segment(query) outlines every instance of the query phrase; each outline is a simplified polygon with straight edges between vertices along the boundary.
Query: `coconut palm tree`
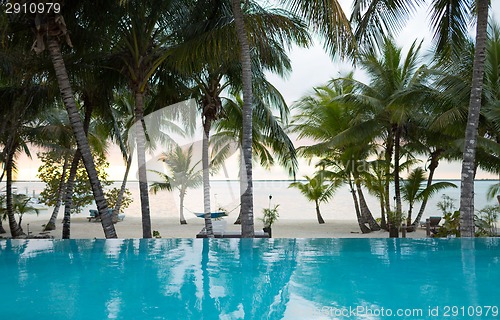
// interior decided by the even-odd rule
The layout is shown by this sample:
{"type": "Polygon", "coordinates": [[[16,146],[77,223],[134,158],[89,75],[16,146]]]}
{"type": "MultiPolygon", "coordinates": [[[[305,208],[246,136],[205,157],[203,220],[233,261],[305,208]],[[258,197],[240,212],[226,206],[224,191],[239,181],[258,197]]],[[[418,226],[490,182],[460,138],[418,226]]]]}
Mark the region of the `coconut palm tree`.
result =
{"type": "Polygon", "coordinates": [[[202,171],[199,167],[200,161],[193,164],[192,162],[193,152],[193,147],[191,144],[185,152],[180,146],[176,146],[173,152],[169,153],[165,153],[159,158],[166,163],[170,170],[170,175],[155,171],[159,175],[165,180],[162,182],[154,182],[151,186],[151,191],[156,194],[159,190],[172,190],[172,188],[176,188],[179,192],[180,204],[179,210],[180,216],[180,224],[187,224],[184,214],[184,198],[189,188],[196,188],[202,185],[203,181],[202,171]]]}
{"type": "Polygon", "coordinates": [[[325,222],[321,214],[320,209],[320,203],[328,201],[333,195],[337,186],[337,185],[329,181],[324,178],[324,174],[320,171],[314,177],[304,176],[304,178],[308,181],[305,183],[298,181],[291,183],[289,187],[293,187],[298,189],[309,201],[313,201],[315,205],[317,219],[319,224],[324,224],[325,222]]]}
{"type": "MultiPolygon", "coordinates": [[[[344,100],[354,106],[356,110],[350,128],[336,139],[344,139],[348,137],[364,137],[374,141],[382,140],[387,163],[386,170],[391,170],[390,162],[394,159],[393,178],[396,202],[396,217],[400,216],[402,212],[400,189],[400,170],[402,154],[402,145],[406,142],[405,135],[409,127],[416,125],[420,122],[418,108],[422,106],[432,89],[428,86],[429,74],[426,65],[419,65],[419,54],[420,46],[414,42],[407,54],[403,56],[401,49],[397,47],[392,39],[386,38],[380,54],[370,52],[362,54],[359,59],[360,65],[367,73],[370,78],[370,85],[348,78],[333,80],[335,82],[339,81],[345,85],[351,85],[355,89],[344,95],[344,100]]],[[[387,181],[385,198],[389,200],[389,181],[387,181]]],[[[386,201],[387,213],[390,209],[386,201]]]]}
{"type": "MultiPolygon", "coordinates": [[[[33,125],[44,106],[44,100],[46,100],[47,93],[46,89],[39,85],[29,76],[23,79],[18,77],[19,75],[11,74],[11,83],[0,87],[0,97],[2,113],[2,130],[0,133],[0,146],[2,146],[1,154],[4,164],[4,169],[6,180],[5,194],[6,210],[12,237],[24,237],[25,235],[22,229],[16,221],[14,214],[14,200],[12,191],[13,179],[13,174],[17,169],[15,161],[20,152],[24,152],[31,158],[31,154],[28,147],[28,141],[35,141],[35,129],[33,125]]],[[[2,83],[4,74],[0,74],[0,83],[2,83]]]]}
{"type": "Polygon", "coordinates": [[[57,200],[50,218],[45,226],[44,231],[56,230],[56,220],[62,203],[64,198],[64,192],[66,184],[66,174],[69,168],[70,160],[75,151],[74,148],[75,144],[72,136],[71,127],[68,122],[67,116],[63,109],[59,108],[55,108],[44,113],[44,116],[37,125],[39,128],[39,139],[44,148],[47,148],[53,152],[61,155],[63,161],[63,165],[59,185],[57,192],[57,200]]]}
{"type": "MultiPolygon", "coordinates": [[[[288,170],[289,174],[294,177],[298,167],[296,150],[292,142],[285,131],[284,127],[288,122],[288,116],[289,112],[288,107],[280,93],[270,84],[266,82],[265,84],[266,90],[256,92],[266,92],[268,97],[255,96],[256,99],[253,118],[253,139],[254,161],[258,161],[261,166],[268,169],[272,166],[277,163],[288,170]],[[278,112],[279,116],[273,115],[273,109],[278,112]],[[266,104],[265,100],[270,100],[266,104]]],[[[213,162],[216,167],[229,156],[240,150],[241,156],[242,122],[242,112],[243,102],[240,96],[236,95],[234,100],[227,99],[223,106],[223,112],[224,116],[216,122],[215,127],[216,132],[212,137],[212,146],[213,162]]],[[[240,212],[235,224],[241,224],[241,207],[240,212]]]]}
{"type": "MultiPolygon", "coordinates": [[[[477,1],[463,1],[457,5],[455,10],[448,11],[449,6],[434,7],[436,20],[442,24],[434,24],[442,27],[435,33],[443,39],[442,43],[446,42],[454,34],[461,38],[453,43],[459,43],[454,50],[448,49],[442,59],[447,63],[457,57],[463,57],[463,53],[470,51],[474,52],[473,58],[467,57],[472,67],[470,76],[471,82],[469,86],[465,86],[469,92],[464,91],[458,96],[468,100],[468,106],[466,126],[462,161],[460,210],[461,214],[461,235],[467,237],[474,237],[474,203],[473,199],[474,187],[474,180],[477,164],[477,159],[480,155],[478,148],[481,139],[478,135],[480,123],[480,113],[483,96],[484,75],[487,51],[487,45],[488,1],[481,0],[477,1]],[[467,27],[476,17],[473,12],[477,15],[476,34],[475,45],[469,42],[467,36],[467,27]],[[448,12],[442,20],[437,20],[443,12],[448,12]],[[442,28],[448,32],[441,32],[442,28]],[[450,31],[450,26],[454,28],[450,31]]],[[[457,89],[452,91],[458,93],[457,89]]]]}
{"type": "Polygon", "coordinates": [[[477,24],[475,54],[474,58],[472,82],[467,125],[465,133],[465,139],[461,178],[460,217],[460,233],[461,237],[475,237],[474,210],[474,180],[477,140],[482,94],[486,50],[487,36],[488,12],[489,0],[477,0],[476,4],[477,16],[477,24]]]}
{"type": "MultiPolygon", "coordinates": [[[[209,217],[210,203],[208,165],[208,146],[212,124],[225,115],[221,113],[224,98],[220,95],[226,90],[233,94],[240,94],[246,80],[241,75],[242,65],[238,57],[234,53],[239,51],[236,43],[230,40],[237,37],[236,20],[229,8],[229,1],[214,1],[208,9],[204,3],[197,3],[197,8],[185,31],[184,45],[179,46],[175,56],[179,62],[176,66],[180,73],[184,74],[194,82],[202,113],[204,136],[203,146],[204,154],[202,158],[205,173],[204,186],[204,209],[206,213],[206,230],[209,235],[211,230],[209,217]],[[202,16],[209,14],[209,21],[202,16]]],[[[304,25],[295,17],[281,10],[264,8],[252,0],[245,6],[241,18],[245,20],[247,28],[245,32],[252,35],[249,39],[249,43],[254,49],[249,61],[254,79],[251,89],[256,91],[262,88],[260,84],[265,82],[265,70],[282,75],[290,69],[290,62],[283,48],[289,47],[294,43],[300,46],[306,46],[310,40],[304,25]]],[[[241,189],[242,199],[242,209],[253,207],[248,201],[251,197],[252,188],[246,185],[246,176],[252,165],[242,161],[241,189]]],[[[253,217],[247,218],[242,226],[242,234],[246,234],[249,230],[253,230],[253,217]]],[[[241,148],[243,153],[248,152],[252,153],[250,149],[241,148]]],[[[243,96],[248,96],[248,92],[243,91],[243,96]]]]}
{"type": "MultiPolygon", "coordinates": [[[[106,238],[117,238],[116,233],[112,221],[111,216],[107,215],[107,206],[102,187],[97,175],[94,162],[81,118],[76,103],[61,49],[60,39],[63,39],[68,46],[72,47],[69,30],[61,13],[67,13],[67,17],[69,17],[81,8],[82,2],[74,2],[66,6],[62,6],[61,12],[57,13],[53,12],[42,13],[38,13],[34,16],[27,17],[29,21],[33,21],[34,31],[36,37],[36,41],[33,47],[36,53],[41,53],[47,48],[51,59],[62,98],[68,114],[78,148],[86,168],[94,195],[95,201],[102,219],[102,224],[106,238]]],[[[82,17],[81,10],[78,17],[82,17]]]]}
{"type": "Polygon", "coordinates": [[[410,227],[408,230],[413,231],[415,230],[411,227],[412,223],[412,214],[414,205],[416,201],[426,201],[433,195],[437,192],[450,187],[456,188],[455,184],[447,182],[440,182],[432,184],[423,188],[423,184],[426,180],[424,171],[421,167],[417,167],[411,171],[407,178],[403,181],[401,191],[403,199],[408,202],[408,209],[406,219],[406,225],[410,227]]]}
{"type": "MultiPolygon", "coordinates": [[[[345,81],[346,86],[339,82],[333,82],[329,85],[315,88],[314,94],[302,98],[295,105],[300,111],[292,123],[292,131],[299,133],[299,138],[307,138],[315,140],[312,145],[299,148],[300,152],[307,157],[319,157],[323,159],[317,164],[327,168],[344,182],[350,185],[359,226],[363,233],[380,229],[366,203],[362,188],[363,178],[363,170],[358,170],[365,166],[365,158],[374,151],[374,145],[369,138],[358,135],[345,136],[344,134],[351,126],[356,110],[346,102],[339,99],[345,94],[351,92],[353,88],[345,81]],[[369,228],[364,224],[370,224],[369,228]]],[[[351,75],[346,78],[352,80],[351,75]]]]}
{"type": "Polygon", "coordinates": [[[185,14],[189,11],[188,2],[150,0],[146,1],[127,1],[123,6],[116,34],[109,39],[112,43],[113,53],[109,58],[111,62],[116,61],[114,68],[120,72],[126,78],[129,87],[135,98],[135,127],[136,147],[138,159],[139,182],[143,231],[143,238],[151,238],[151,227],[148,188],[145,149],[148,128],[144,127],[144,106],[145,96],[153,79],[159,77],[158,70],[168,57],[172,54],[172,50],[179,41],[177,37],[186,19],[185,14]]]}
{"type": "Polygon", "coordinates": [[[253,102],[252,81],[252,71],[251,56],[248,36],[246,31],[242,8],[241,7],[241,0],[232,0],[232,7],[237,35],[238,42],[240,47],[240,54],[241,70],[243,86],[243,121],[242,126],[243,130],[242,145],[243,155],[242,168],[241,172],[245,174],[240,179],[240,189],[245,190],[241,195],[242,225],[241,223],[242,237],[246,238],[250,238],[254,236],[253,190],[252,165],[252,126],[253,122],[252,118],[253,114],[252,109],[253,102]]]}
{"type": "MultiPolygon", "coordinates": [[[[245,176],[242,187],[247,189],[241,196],[242,209],[245,223],[242,224],[242,235],[247,236],[252,236],[252,227],[245,227],[247,222],[253,225],[253,199],[251,158],[252,160],[252,113],[251,108],[253,99],[252,86],[252,69],[250,51],[248,41],[248,36],[245,31],[246,26],[243,17],[242,5],[247,6],[249,1],[232,0],[232,9],[237,30],[237,37],[240,47],[240,60],[242,65],[243,91],[244,104],[243,141],[243,150],[245,169],[245,176]]],[[[279,1],[294,13],[298,14],[316,30],[323,35],[325,40],[325,48],[333,55],[339,54],[343,56],[353,51],[355,47],[354,36],[347,18],[338,0],[330,1],[311,1],[297,0],[287,1],[279,1]]],[[[369,40],[379,37],[386,32],[395,30],[400,25],[395,17],[407,16],[414,6],[413,1],[404,1],[392,2],[372,0],[358,0],[353,3],[353,20],[357,20],[357,26],[356,35],[360,38],[369,32],[369,40]],[[380,25],[381,17],[390,17],[380,25]],[[367,12],[361,12],[368,7],[367,12]]],[[[371,45],[374,41],[366,41],[371,45]]]]}

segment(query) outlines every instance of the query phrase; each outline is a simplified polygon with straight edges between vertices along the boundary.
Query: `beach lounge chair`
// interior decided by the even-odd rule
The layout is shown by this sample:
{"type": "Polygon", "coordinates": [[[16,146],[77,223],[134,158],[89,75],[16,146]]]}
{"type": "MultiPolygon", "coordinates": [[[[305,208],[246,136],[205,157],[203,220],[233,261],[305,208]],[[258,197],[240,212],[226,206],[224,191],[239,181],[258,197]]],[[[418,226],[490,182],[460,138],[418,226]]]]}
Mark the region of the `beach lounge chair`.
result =
{"type": "Polygon", "coordinates": [[[436,233],[438,228],[439,228],[439,224],[442,218],[437,216],[433,216],[429,217],[429,219],[431,232],[436,233]]]}
{"type": "MultiPolygon", "coordinates": [[[[97,222],[101,220],[98,210],[94,209],[90,209],[89,211],[90,215],[87,218],[90,223],[93,219],[96,223],[97,222]]],[[[118,218],[118,221],[123,221],[125,217],[125,215],[123,214],[119,214],[117,218],[118,218]]],[[[110,216],[113,212],[113,209],[108,209],[108,213],[110,216]]]]}
{"type": "MultiPolygon", "coordinates": [[[[241,231],[226,231],[222,234],[214,231],[214,237],[217,238],[241,238],[241,231]]],[[[265,232],[261,231],[255,231],[254,236],[256,238],[269,238],[269,234],[265,232]]],[[[207,238],[207,237],[205,229],[204,227],[196,236],[196,238],[207,238]]]]}
{"type": "Polygon", "coordinates": [[[98,211],[94,209],[90,209],[89,212],[90,214],[88,218],[87,216],[88,221],[91,222],[92,220],[96,221],[100,221],[99,211],[98,213],[98,211]]]}

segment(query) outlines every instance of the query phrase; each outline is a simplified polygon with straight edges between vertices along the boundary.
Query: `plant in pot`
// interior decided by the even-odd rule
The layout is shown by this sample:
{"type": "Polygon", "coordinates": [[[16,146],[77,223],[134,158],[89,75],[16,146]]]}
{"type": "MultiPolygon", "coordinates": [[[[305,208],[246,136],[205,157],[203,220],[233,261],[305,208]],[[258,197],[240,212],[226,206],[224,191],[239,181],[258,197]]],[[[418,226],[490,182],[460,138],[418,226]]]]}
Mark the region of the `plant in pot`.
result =
{"type": "Polygon", "coordinates": [[[389,222],[389,237],[392,238],[398,238],[399,236],[399,231],[403,218],[402,216],[393,211],[389,211],[387,214],[389,222]]]}
{"type": "Polygon", "coordinates": [[[279,205],[277,205],[273,207],[275,208],[269,208],[263,209],[263,218],[261,219],[264,225],[263,231],[268,233],[270,238],[271,236],[272,238],[272,230],[271,228],[273,223],[275,223],[278,219],[279,215],[278,210],[279,205]]]}

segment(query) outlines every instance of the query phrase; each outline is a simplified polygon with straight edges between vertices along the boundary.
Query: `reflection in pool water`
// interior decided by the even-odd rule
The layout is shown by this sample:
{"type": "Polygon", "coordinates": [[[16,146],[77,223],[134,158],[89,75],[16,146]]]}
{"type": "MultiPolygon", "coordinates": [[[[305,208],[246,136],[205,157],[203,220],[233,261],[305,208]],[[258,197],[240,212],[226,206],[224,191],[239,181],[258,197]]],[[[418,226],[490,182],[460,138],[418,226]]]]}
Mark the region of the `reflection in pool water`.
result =
{"type": "Polygon", "coordinates": [[[16,240],[0,241],[0,286],[3,292],[0,302],[1,319],[284,319],[309,319],[357,318],[376,319],[400,315],[408,319],[442,319],[449,313],[449,319],[494,318],[498,313],[500,290],[500,238],[488,239],[279,239],[211,239],[111,240],[16,240]]]}

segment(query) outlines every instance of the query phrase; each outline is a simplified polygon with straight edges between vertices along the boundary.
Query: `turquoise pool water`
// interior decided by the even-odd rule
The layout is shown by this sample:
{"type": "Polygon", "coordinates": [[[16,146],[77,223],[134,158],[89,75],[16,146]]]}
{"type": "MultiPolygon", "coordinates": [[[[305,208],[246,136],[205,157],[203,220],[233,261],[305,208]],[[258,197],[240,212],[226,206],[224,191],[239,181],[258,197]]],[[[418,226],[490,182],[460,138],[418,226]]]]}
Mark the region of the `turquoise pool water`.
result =
{"type": "Polygon", "coordinates": [[[0,241],[0,319],[306,319],[499,319],[500,297],[500,238],[489,239],[285,239],[215,239],[103,240],[14,240],[0,241]]]}

